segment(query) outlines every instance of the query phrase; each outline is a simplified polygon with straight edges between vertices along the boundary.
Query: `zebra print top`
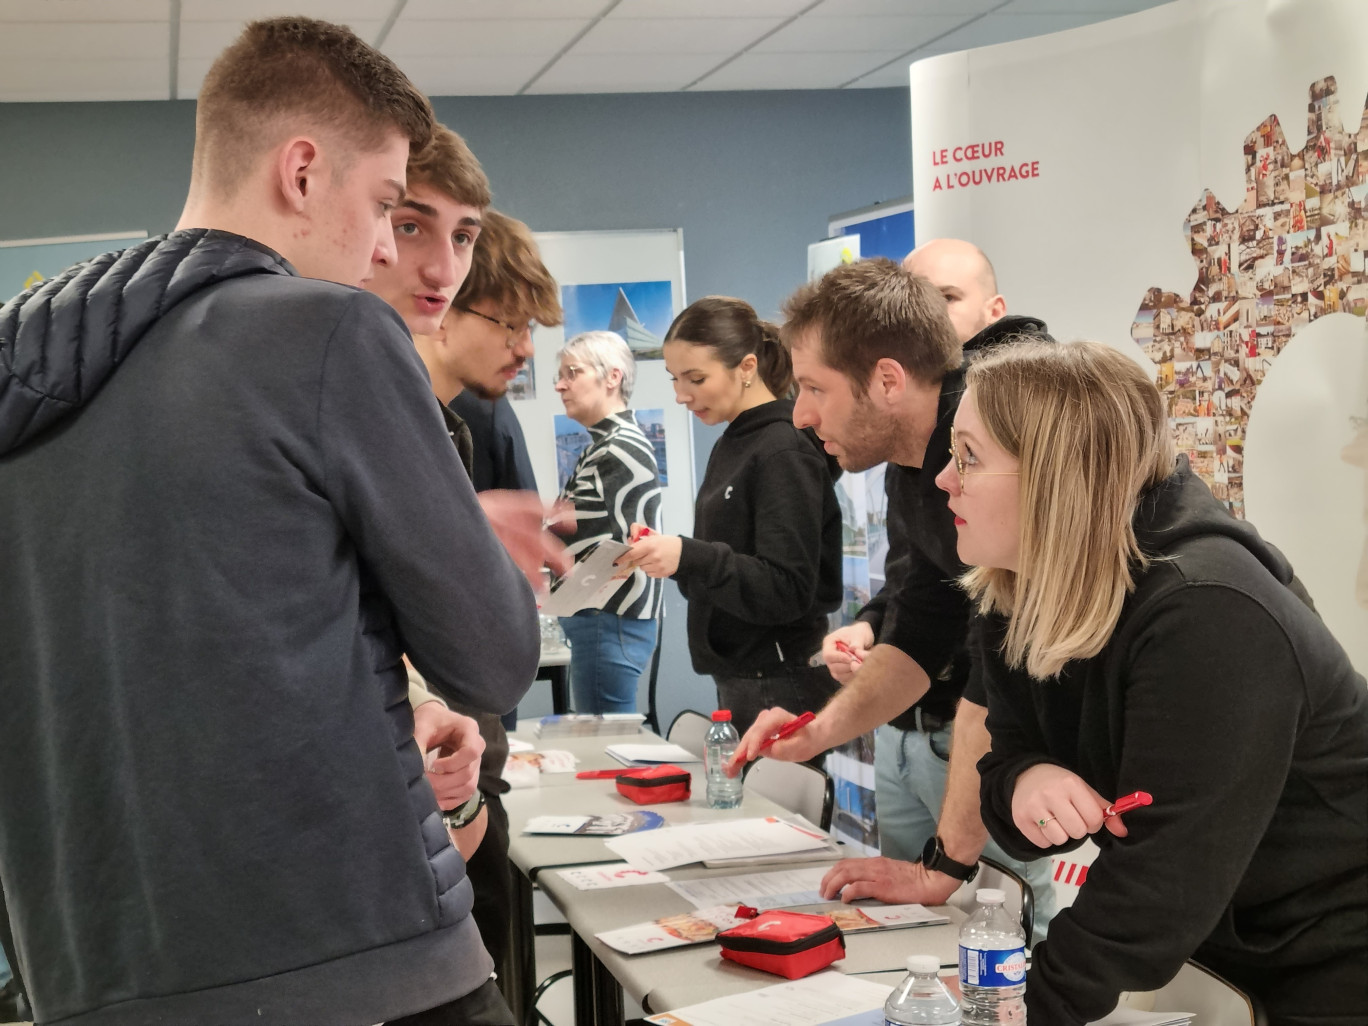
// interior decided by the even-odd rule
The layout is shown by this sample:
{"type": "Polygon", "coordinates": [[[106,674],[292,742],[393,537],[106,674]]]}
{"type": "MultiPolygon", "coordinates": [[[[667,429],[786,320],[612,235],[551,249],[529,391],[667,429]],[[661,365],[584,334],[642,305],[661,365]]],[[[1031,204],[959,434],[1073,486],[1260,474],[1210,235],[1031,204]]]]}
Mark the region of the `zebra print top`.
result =
{"type": "MultiPolygon", "coordinates": [[[[626,542],[632,522],[642,523],[659,532],[661,489],[654,448],[639,426],[631,409],[612,414],[587,429],[592,441],[579,458],[560,496],[574,505],[576,529],[564,537],[569,553],[576,556],[594,543],[607,539],[626,542]]],[[[662,594],[662,582],[637,569],[605,604],[603,610],[628,618],[649,619],[658,615],[662,594]]]]}

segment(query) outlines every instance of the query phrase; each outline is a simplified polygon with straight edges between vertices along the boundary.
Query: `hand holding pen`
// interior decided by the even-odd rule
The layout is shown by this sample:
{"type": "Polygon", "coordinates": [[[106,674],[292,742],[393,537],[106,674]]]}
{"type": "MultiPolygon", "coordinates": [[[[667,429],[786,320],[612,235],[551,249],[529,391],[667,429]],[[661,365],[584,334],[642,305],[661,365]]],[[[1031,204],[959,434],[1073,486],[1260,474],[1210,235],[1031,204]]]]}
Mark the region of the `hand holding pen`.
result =
{"type": "Polygon", "coordinates": [[[682,540],[677,536],[659,534],[643,524],[633,523],[629,531],[628,542],[632,547],[616,561],[615,565],[625,572],[638,569],[655,578],[671,577],[678,571],[682,549],[682,540]]]}

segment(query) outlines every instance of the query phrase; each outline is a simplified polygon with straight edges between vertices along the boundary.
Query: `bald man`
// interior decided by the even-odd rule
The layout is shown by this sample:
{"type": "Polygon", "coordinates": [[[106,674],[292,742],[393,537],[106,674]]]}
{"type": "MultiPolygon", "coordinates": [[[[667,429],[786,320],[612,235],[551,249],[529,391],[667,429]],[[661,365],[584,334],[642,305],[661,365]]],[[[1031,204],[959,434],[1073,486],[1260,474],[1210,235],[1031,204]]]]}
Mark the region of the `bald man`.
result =
{"type": "MultiPolygon", "coordinates": [[[[1040,319],[1007,315],[991,263],[975,245],[961,240],[939,239],[921,245],[905,258],[901,270],[927,280],[946,300],[945,314],[962,347],[966,363],[933,385],[902,387],[895,401],[871,404],[869,395],[849,411],[829,397],[842,395],[844,376],[823,359],[860,332],[861,324],[889,316],[861,298],[895,286],[896,265],[889,263],[882,282],[866,282],[861,289],[842,287],[835,272],[816,287],[806,303],[796,295],[785,312],[801,324],[805,306],[840,310],[846,329],[817,322],[789,339],[800,393],[794,423],[813,427],[848,470],[859,470],[886,460],[889,547],[885,586],[851,624],[827,636],[822,653],[832,674],[845,685],[809,727],[765,752],[779,759],[804,759],[877,728],[874,769],[881,858],[843,860],[823,880],[823,896],[941,904],[972,874],[982,854],[1026,876],[1036,898],[1036,938],[1041,937],[1054,908],[1048,860],[1026,863],[1011,859],[989,839],[980,817],[977,762],[989,747],[984,701],[973,682],[967,641],[973,616],[967,596],[952,583],[967,569],[958,559],[956,531],[934,477],[948,461],[948,433],[963,390],[963,370],[977,350],[1018,336],[1049,337],[1040,319]],[[853,416],[858,409],[876,411],[865,417],[853,416]]],[[[789,716],[788,710],[767,710],[744,737],[738,757],[754,757],[761,741],[789,716]]],[[[938,330],[929,315],[900,322],[897,334],[918,340],[934,338],[938,330]]]]}

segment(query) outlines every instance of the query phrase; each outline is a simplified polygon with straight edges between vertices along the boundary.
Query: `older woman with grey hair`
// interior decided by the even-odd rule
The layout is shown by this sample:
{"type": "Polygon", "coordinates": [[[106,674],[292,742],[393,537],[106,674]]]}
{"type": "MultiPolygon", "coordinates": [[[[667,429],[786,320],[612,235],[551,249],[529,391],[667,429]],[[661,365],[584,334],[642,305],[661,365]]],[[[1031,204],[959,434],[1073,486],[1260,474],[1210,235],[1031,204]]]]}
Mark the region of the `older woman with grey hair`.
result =
{"type": "MultiPolygon", "coordinates": [[[[580,457],[560,496],[574,506],[574,531],[565,537],[568,552],[574,556],[604,539],[626,542],[633,521],[660,530],[660,478],[654,450],[627,405],[635,382],[635,361],[629,348],[616,332],[592,331],[576,335],[561,349],[555,387],[569,416],[588,430],[592,441],[580,457]]],[[[598,714],[635,711],[637,685],[654,649],[662,583],[636,569],[600,610],[583,610],[560,621],[571,646],[570,678],[577,712],[598,714]]]]}

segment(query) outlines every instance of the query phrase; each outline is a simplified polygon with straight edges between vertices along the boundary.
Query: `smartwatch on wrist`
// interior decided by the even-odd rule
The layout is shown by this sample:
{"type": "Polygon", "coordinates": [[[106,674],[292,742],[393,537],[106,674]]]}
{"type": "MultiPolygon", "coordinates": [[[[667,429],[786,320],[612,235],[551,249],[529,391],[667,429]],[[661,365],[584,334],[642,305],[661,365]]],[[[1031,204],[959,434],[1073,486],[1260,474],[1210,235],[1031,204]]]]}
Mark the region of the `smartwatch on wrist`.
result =
{"type": "Polygon", "coordinates": [[[484,798],[483,793],[477,790],[472,798],[457,808],[443,813],[443,820],[448,829],[457,830],[470,824],[478,815],[484,804],[484,798]]]}
{"type": "Polygon", "coordinates": [[[921,863],[929,870],[942,873],[962,882],[969,882],[978,874],[979,864],[967,865],[950,858],[946,853],[941,838],[937,835],[927,840],[920,858],[921,863]]]}

